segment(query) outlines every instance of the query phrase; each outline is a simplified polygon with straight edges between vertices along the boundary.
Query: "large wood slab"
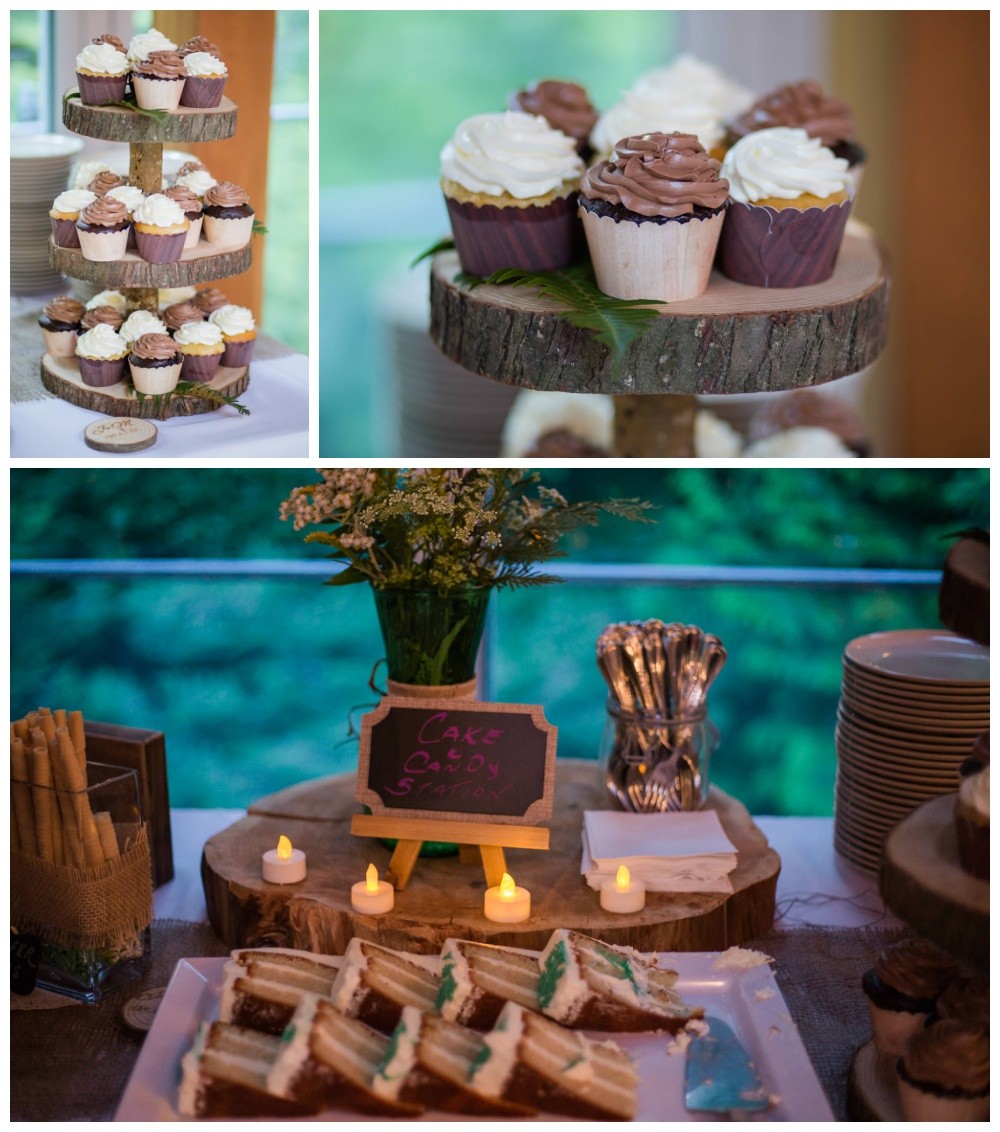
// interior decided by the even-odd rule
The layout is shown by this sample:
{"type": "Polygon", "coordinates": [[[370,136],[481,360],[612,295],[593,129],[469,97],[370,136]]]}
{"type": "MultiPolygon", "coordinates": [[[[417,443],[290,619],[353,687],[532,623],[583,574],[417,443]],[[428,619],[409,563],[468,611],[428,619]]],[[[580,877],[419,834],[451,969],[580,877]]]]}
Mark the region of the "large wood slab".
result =
{"type": "Polygon", "coordinates": [[[63,123],[73,133],[114,142],[150,144],[170,142],[196,143],[228,139],[236,133],[238,112],[236,105],[224,95],[218,108],[202,108],[180,107],[158,119],[125,107],[88,105],[81,102],[75,88],[65,93],[63,100],[63,123]]]}
{"type": "Polygon", "coordinates": [[[127,251],[121,259],[104,262],[87,259],[79,248],[56,247],[50,236],[49,255],[51,267],[62,274],[108,288],[174,288],[215,281],[245,273],[252,265],[252,242],[235,249],[222,249],[201,239],[195,247],[183,251],[180,261],[158,265],[142,259],[136,251],[127,251]]]}
{"type": "Polygon", "coordinates": [[[540,949],[556,927],[569,927],[644,950],[720,950],[766,933],[772,924],[780,859],[740,803],[713,787],[709,801],[740,854],[738,868],[732,875],[735,894],[650,894],[643,912],[622,916],[601,911],[597,892],[589,888],[580,873],[582,811],[608,806],[596,762],[557,760],[550,851],[507,850],[508,870],[532,895],[532,917],[521,925],[499,925],[485,919],[482,910],[485,883],[481,865],[462,864],[458,857],[420,859],[406,889],[397,893],[394,911],[380,918],[356,914],[350,907],[350,885],[363,878],[369,861],[385,872],[392,849],[376,840],[351,836],[350,816],[360,810],[354,799],[355,774],[310,781],[264,798],[250,807],[248,816],[209,840],[203,849],[202,874],[210,923],[229,947],[271,944],[341,955],[354,935],[417,953],[436,953],[448,936],[540,949]],[[296,886],[281,887],[262,882],[261,854],[274,846],[282,832],[307,853],[308,878],[296,886]]]}

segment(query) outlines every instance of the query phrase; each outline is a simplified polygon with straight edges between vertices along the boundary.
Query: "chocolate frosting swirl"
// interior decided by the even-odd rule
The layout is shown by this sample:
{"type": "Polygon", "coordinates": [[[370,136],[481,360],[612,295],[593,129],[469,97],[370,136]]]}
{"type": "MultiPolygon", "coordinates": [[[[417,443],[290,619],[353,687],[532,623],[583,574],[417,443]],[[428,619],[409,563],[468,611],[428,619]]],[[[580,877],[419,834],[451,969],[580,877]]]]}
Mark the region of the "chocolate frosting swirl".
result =
{"type": "Polygon", "coordinates": [[[936,1023],[913,1036],[910,1040],[900,1066],[902,1072],[916,1084],[931,1083],[945,1090],[960,1090],[966,1094],[981,1095],[989,1088],[989,1033],[985,1028],[947,1019],[936,1023]]]}
{"type": "Polygon", "coordinates": [[[132,345],[131,353],[142,359],[154,361],[160,361],[169,360],[177,356],[178,351],[173,339],[166,335],[155,333],[141,335],[132,345]]]}
{"type": "Polygon", "coordinates": [[[583,86],[572,82],[557,80],[544,80],[533,84],[525,90],[517,92],[512,99],[512,108],[544,117],[552,127],[578,140],[588,139],[598,116],[583,86]]]}
{"type": "Polygon", "coordinates": [[[855,129],[851,109],[846,101],[824,94],[819,84],[812,80],[804,80],[796,83],[784,85],[764,96],[731,124],[730,132],[734,140],[761,129],[776,127],[804,128],[810,136],[821,139],[824,145],[833,146],[841,142],[855,141],[855,129]]]}
{"type": "Polygon", "coordinates": [[[239,186],[234,183],[226,181],[219,181],[205,192],[203,200],[206,205],[229,208],[238,207],[249,204],[248,194],[239,186]]]}
{"type": "Polygon", "coordinates": [[[99,196],[95,201],[85,207],[80,214],[80,218],[85,224],[101,227],[115,227],[126,222],[128,218],[128,213],[125,204],[117,199],[104,196],[99,196]]]}
{"type": "Polygon", "coordinates": [[[728,181],[719,178],[720,163],[709,157],[695,135],[678,133],[666,134],[655,132],[619,140],[609,160],[593,165],[584,175],[581,184],[582,195],[622,205],[630,211],[643,216],[676,217],[693,213],[696,207],[715,210],[725,204],[728,198],[728,181]]]}
{"type": "Polygon", "coordinates": [[[157,50],[149,53],[145,60],[134,67],[134,73],[146,77],[162,79],[168,79],[187,78],[182,57],[177,51],[165,50],[157,50]]]}
{"type": "Polygon", "coordinates": [[[88,190],[96,194],[99,198],[104,196],[107,192],[114,188],[123,187],[127,182],[121,177],[110,170],[106,170],[97,174],[93,179],[88,186],[88,190]]]}
{"type": "Polygon", "coordinates": [[[44,315],[54,322],[74,324],[80,322],[86,311],[85,305],[68,296],[60,296],[50,301],[44,308],[44,315]]]}
{"type": "Polygon", "coordinates": [[[115,331],[119,330],[124,321],[123,315],[112,306],[100,306],[87,311],[83,316],[81,324],[84,330],[88,330],[99,324],[106,324],[111,326],[115,331]]]}
{"type": "Polygon", "coordinates": [[[935,999],[958,974],[957,964],[944,951],[922,938],[903,941],[887,949],[876,959],[875,972],[881,981],[896,990],[917,999],[935,999]]]}
{"type": "Polygon", "coordinates": [[[217,58],[221,59],[221,53],[219,48],[202,35],[196,35],[188,40],[179,50],[179,54],[183,57],[198,52],[205,52],[212,55],[217,58]]]}
{"type": "Polygon", "coordinates": [[[198,291],[191,301],[202,311],[207,315],[220,308],[229,304],[229,299],[220,289],[209,287],[198,291]]]}
{"type": "Polygon", "coordinates": [[[163,321],[171,330],[175,330],[186,323],[203,321],[206,313],[192,301],[177,303],[167,307],[163,312],[162,317],[163,321]]]}
{"type": "Polygon", "coordinates": [[[109,33],[105,33],[92,39],[92,45],[108,44],[112,46],[123,53],[126,53],[126,48],[122,40],[116,35],[109,33]]]}
{"type": "Polygon", "coordinates": [[[939,1019],[952,1019],[988,1028],[990,1011],[989,990],[989,980],[979,976],[968,976],[955,979],[940,996],[935,1007],[935,1013],[939,1019]]]}
{"type": "Polygon", "coordinates": [[[187,186],[176,185],[164,190],[163,194],[177,203],[185,213],[202,213],[202,201],[187,186]]]}

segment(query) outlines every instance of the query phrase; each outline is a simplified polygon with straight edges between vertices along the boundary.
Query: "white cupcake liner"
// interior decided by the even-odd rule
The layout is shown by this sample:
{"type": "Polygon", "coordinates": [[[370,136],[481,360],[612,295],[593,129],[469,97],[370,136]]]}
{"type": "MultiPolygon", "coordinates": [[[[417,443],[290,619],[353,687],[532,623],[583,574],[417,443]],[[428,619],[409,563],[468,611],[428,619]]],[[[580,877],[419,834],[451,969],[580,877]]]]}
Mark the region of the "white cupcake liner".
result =
{"type": "Polygon", "coordinates": [[[75,349],[79,333],[75,330],[55,331],[42,328],[42,332],[45,346],[45,352],[54,358],[66,358],[75,357],[75,349]]]}
{"type": "Polygon", "coordinates": [[[596,214],[581,206],[580,213],[599,289],[606,294],[623,299],[647,299],[671,302],[697,297],[706,289],[724,218],[724,211],[704,219],[669,220],[665,223],[622,221],[596,214]]]}
{"type": "Polygon", "coordinates": [[[118,231],[109,230],[104,232],[89,231],[78,228],[81,252],[86,259],[99,262],[109,262],[119,260],[125,255],[128,243],[129,229],[125,228],[118,231]]]}
{"type": "Polygon", "coordinates": [[[144,109],[173,111],[178,108],[186,79],[182,77],[178,79],[155,79],[132,73],[132,86],[138,106],[144,109]]]}
{"type": "Polygon", "coordinates": [[[196,247],[199,241],[202,229],[203,222],[203,218],[200,214],[196,219],[190,222],[190,226],[187,232],[184,245],[184,250],[189,250],[196,247]]]}
{"type": "Polygon", "coordinates": [[[902,1057],[909,1040],[913,1035],[923,1029],[929,1012],[915,1013],[881,1008],[869,999],[868,1004],[874,1043],[881,1052],[902,1057]]]}
{"type": "Polygon", "coordinates": [[[149,395],[160,395],[170,392],[177,386],[180,376],[182,365],[182,360],[172,365],[163,367],[148,367],[129,365],[133,384],[137,392],[149,395]]]}
{"type": "Polygon", "coordinates": [[[238,218],[218,218],[204,213],[203,220],[203,230],[206,241],[218,247],[240,248],[246,245],[251,240],[254,216],[238,218]]]}
{"type": "Polygon", "coordinates": [[[917,1088],[905,1079],[897,1075],[900,1102],[903,1110],[904,1120],[912,1122],[970,1122],[987,1120],[989,1115],[989,1098],[956,1097],[942,1096],[917,1088]]]}

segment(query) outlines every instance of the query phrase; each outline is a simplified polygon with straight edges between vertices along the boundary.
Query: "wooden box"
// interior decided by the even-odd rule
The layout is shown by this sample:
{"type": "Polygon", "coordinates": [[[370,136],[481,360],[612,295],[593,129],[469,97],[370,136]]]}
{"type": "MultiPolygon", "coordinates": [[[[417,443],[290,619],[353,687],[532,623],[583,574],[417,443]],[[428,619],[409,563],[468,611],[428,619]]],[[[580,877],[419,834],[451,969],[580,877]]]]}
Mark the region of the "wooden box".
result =
{"type": "Polygon", "coordinates": [[[158,887],[174,878],[165,743],[163,732],[89,721],[85,725],[87,759],[135,770],[138,776],[140,801],[143,815],[148,823],[154,887],[158,887]]]}

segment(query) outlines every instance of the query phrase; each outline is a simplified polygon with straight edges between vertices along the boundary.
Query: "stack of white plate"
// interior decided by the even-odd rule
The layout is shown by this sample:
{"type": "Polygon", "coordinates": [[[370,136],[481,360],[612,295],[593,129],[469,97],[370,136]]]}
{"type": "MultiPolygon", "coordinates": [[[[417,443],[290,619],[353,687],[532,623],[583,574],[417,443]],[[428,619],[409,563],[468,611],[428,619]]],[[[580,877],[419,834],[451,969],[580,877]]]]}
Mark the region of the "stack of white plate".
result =
{"type": "Polygon", "coordinates": [[[911,630],[871,634],[849,642],[843,655],[843,678],[836,733],[837,761],[834,836],[836,850],[859,867],[877,873],[886,835],[905,816],[928,799],[958,790],[960,764],[970,755],[974,738],[989,729],[989,648],[942,630],[911,630]]]}
{"type": "Polygon", "coordinates": [[[66,188],[73,157],[83,149],[82,139],[58,135],[34,135],[25,137],[12,137],[10,145],[10,249],[11,291],[16,294],[28,294],[53,291],[66,282],[49,265],[48,245],[51,229],[49,213],[54,198],[66,188]]]}

